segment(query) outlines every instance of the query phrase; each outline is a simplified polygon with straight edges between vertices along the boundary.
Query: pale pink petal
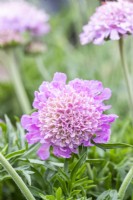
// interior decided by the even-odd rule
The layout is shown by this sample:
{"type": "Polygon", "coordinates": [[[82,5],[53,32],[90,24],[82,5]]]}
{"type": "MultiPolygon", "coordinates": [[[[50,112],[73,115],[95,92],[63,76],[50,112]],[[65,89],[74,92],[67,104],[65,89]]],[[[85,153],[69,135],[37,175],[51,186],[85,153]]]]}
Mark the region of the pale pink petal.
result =
{"type": "Polygon", "coordinates": [[[49,158],[50,154],[49,150],[50,146],[50,144],[43,144],[39,149],[37,153],[39,157],[43,160],[45,160],[49,158]]]}

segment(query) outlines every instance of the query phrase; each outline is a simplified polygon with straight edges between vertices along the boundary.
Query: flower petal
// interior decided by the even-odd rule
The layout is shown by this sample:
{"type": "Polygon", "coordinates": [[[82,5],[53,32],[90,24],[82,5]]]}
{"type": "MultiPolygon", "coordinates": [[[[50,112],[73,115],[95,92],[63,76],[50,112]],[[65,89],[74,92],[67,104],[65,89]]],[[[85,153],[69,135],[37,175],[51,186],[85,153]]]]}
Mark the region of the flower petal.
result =
{"type": "Polygon", "coordinates": [[[50,148],[50,144],[45,143],[45,144],[42,145],[39,149],[37,153],[39,157],[43,160],[44,160],[48,159],[50,154],[49,150],[50,148]]]}

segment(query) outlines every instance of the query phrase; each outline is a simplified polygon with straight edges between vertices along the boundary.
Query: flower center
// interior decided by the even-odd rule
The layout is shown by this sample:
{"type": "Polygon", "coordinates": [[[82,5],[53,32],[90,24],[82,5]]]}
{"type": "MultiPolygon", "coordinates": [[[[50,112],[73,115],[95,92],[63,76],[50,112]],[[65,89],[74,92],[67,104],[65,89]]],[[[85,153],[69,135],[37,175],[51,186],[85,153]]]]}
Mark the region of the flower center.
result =
{"type": "Polygon", "coordinates": [[[52,98],[49,98],[46,105],[39,113],[40,128],[41,132],[44,137],[44,141],[49,142],[55,145],[63,147],[69,146],[69,148],[75,148],[79,145],[89,140],[98,128],[99,124],[99,120],[101,115],[100,105],[97,103],[95,101],[92,97],[88,97],[85,93],[77,93],[73,92],[71,93],[65,93],[61,94],[56,97],[52,98]]]}

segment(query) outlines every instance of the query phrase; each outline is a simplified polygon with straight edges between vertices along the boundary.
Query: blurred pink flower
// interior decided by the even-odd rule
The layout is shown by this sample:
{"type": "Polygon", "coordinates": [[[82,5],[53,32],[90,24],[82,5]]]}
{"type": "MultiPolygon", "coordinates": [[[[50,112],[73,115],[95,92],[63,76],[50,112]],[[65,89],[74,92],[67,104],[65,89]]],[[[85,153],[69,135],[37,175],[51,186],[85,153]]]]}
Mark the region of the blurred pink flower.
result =
{"type": "Polygon", "coordinates": [[[49,24],[48,23],[49,18],[47,14],[44,12],[36,8],[36,7],[29,3],[25,1],[20,1],[14,0],[16,1],[12,1],[2,2],[0,4],[0,34],[6,33],[5,34],[5,38],[4,35],[1,39],[1,43],[6,43],[11,41],[11,42],[15,40],[18,41],[18,34],[21,39],[22,36],[20,35],[24,33],[28,33],[31,35],[36,36],[45,34],[49,32],[50,28],[49,24]],[[7,36],[7,40],[6,42],[6,38],[7,36]],[[3,42],[2,40],[3,37],[3,42]],[[9,39],[10,37],[10,41],[9,39]]]}
{"type": "Polygon", "coordinates": [[[120,2],[124,1],[133,2],[133,0],[117,0],[120,2]]]}
{"type": "Polygon", "coordinates": [[[75,79],[66,84],[66,75],[62,73],[55,73],[52,83],[43,82],[39,89],[39,92],[35,92],[35,98],[33,103],[33,107],[38,110],[30,115],[23,115],[21,121],[22,126],[28,131],[26,138],[29,144],[33,144],[38,142],[42,145],[38,151],[38,154],[43,161],[49,157],[49,148],[53,146],[53,152],[55,156],[69,158],[71,155],[71,153],[78,153],[78,146],[82,145],[85,146],[91,146],[91,140],[93,136],[96,143],[107,143],[110,137],[111,131],[110,127],[112,122],[114,122],[117,116],[113,114],[105,114],[104,111],[110,109],[111,106],[103,104],[103,101],[109,99],[111,95],[111,92],[109,88],[104,88],[101,82],[92,80],[88,81],[88,80],[75,79]]]}
{"type": "Polygon", "coordinates": [[[0,31],[0,47],[2,47],[8,45],[10,43],[14,44],[12,45],[20,44],[24,43],[23,37],[17,32],[11,31],[13,30],[10,30],[6,31],[0,31]]]}
{"type": "Polygon", "coordinates": [[[83,27],[83,31],[80,35],[80,40],[82,45],[89,43],[93,42],[93,43],[98,45],[102,44],[105,40],[118,40],[124,35],[129,34],[133,34],[133,4],[127,1],[120,0],[117,2],[107,2],[103,5],[97,8],[96,12],[92,15],[88,24],[83,27]]]}

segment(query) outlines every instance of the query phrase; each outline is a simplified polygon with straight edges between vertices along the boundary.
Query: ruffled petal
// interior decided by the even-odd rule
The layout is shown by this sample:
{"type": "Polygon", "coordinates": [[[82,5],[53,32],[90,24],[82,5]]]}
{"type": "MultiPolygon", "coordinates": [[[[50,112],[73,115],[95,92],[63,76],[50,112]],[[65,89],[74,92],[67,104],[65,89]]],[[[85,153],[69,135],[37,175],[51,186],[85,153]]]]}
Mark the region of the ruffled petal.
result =
{"type": "Polygon", "coordinates": [[[43,160],[45,160],[49,158],[50,154],[49,150],[50,148],[50,144],[45,143],[45,144],[42,145],[39,149],[37,153],[39,157],[43,160]]]}
{"type": "Polygon", "coordinates": [[[68,148],[63,148],[65,149],[58,147],[54,146],[53,151],[54,155],[58,157],[62,157],[67,158],[71,157],[71,150],[68,148]]]}
{"type": "Polygon", "coordinates": [[[67,78],[66,74],[57,72],[54,74],[53,81],[54,82],[59,82],[66,83],[67,78]]]}

